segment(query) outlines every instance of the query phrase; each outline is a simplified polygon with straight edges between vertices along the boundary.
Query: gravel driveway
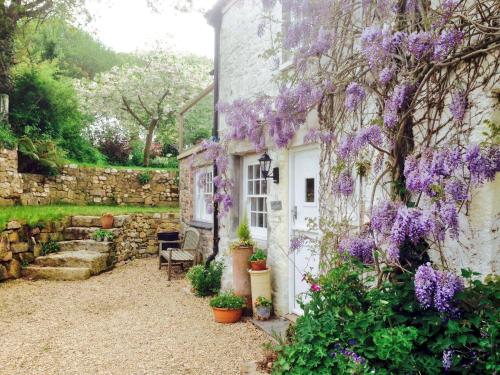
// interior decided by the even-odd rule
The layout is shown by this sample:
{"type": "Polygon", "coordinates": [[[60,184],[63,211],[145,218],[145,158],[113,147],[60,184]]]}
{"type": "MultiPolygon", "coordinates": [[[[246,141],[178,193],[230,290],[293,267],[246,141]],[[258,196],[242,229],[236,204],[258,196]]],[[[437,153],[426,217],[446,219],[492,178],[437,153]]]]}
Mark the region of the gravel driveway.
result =
{"type": "Polygon", "coordinates": [[[188,283],[180,277],[168,283],[165,270],[157,271],[157,259],[136,261],[85,281],[69,282],[41,281],[32,282],[21,280],[0,284],[0,374],[23,375],[118,374],[122,375],[149,374],[239,374],[243,362],[262,359],[262,346],[267,340],[266,336],[249,322],[230,325],[221,325],[214,322],[208,300],[194,297],[187,292],[188,283]]]}

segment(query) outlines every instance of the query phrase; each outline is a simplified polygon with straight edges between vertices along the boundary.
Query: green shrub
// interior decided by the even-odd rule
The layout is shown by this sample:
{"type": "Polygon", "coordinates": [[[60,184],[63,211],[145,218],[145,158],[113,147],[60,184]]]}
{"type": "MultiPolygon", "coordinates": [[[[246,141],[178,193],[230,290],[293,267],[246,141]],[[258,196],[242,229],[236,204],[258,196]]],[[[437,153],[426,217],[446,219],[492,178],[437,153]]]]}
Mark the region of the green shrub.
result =
{"type": "Polygon", "coordinates": [[[233,292],[225,292],[220,294],[213,298],[210,302],[210,306],[215,308],[236,309],[243,309],[246,305],[245,299],[243,297],[235,295],[233,292]]]}
{"type": "Polygon", "coordinates": [[[17,140],[12,131],[10,127],[7,123],[0,121],[0,148],[14,149],[16,145],[17,140]]]}
{"type": "Polygon", "coordinates": [[[256,261],[265,260],[267,259],[267,256],[265,252],[261,249],[257,249],[249,258],[249,261],[252,262],[256,261]]]}
{"type": "Polygon", "coordinates": [[[60,251],[60,245],[56,242],[52,240],[49,241],[41,244],[41,255],[44,256],[48,255],[52,253],[56,253],[60,251]]]}
{"type": "Polygon", "coordinates": [[[150,183],[152,179],[153,176],[151,172],[144,172],[139,174],[138,175],[138,180],[141,185],[145,185],[150,183]]]}
{"type": "Polygon", "coordinates": [[[443,356],[450,350],[451,366],[449,373],[480,374],[491,374],[499,372],[498,351],[499,304],[498,296],[500,283],[496,280],[489,280],[485,283],[470,280],[471,273],[463,273],[468,278],[468,287],[458,295],[460,314],[453,317],[444,315],[432,309],[424,309],[416,302],[413,275],[409,273],[393,275],[394,279],[378,288],[369,288],[363,284],[366,280],[362,266],[344,263],[319,279],[319,287],[308,293],[310,300],[307,304],[303,303],[304,315],[298,319],[294,334],[289,344],[278,347],[279,356],[273,368],[273,374],[438,374],[444,373],[443,356]]]}
{"type": "Polygon", "coordinates": [[[219,292],[221,285],[222,271],[223,273],[224,266],[222,262],[211,262],[208,268],[202,265],[198,265],[191,267],[186,276],[190,282],[194,291],[197,296],[208,296],[216,294],[219,292]]]}

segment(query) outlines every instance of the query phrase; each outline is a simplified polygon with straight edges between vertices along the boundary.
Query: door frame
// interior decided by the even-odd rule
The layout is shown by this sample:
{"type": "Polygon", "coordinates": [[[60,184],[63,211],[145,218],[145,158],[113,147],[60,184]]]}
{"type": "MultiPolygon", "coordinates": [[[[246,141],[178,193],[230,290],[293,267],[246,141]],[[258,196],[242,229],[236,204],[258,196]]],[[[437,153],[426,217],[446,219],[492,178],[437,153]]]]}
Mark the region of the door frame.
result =
{"type": "MultiPolygon", "coordinates": [[[[295,160],[297,153],[305,151],[317,150],[321,157],[321,149],[319,144],[315,143],[295,147],[289,150],[289,154],[288,173],[289,177],[288,186],[289,203],[288,212],[288,226],[289,230],[288,237],[288,249],[290,249],[290,243],[294,229],[292,210],[295,200],[295,192],[294,188],[295,176],[295,160]]],[[[294,311],[295,299],[295,278],[294,255],[289,253],[288,258],[288,293],[289,297],[288,306],[288,310],[290,314],[298,314],[294,311]]],[[[318,182],[318,188],[319,186],[319,180],[318,182]]],[[[318,201],[320,198],[318,195],[318,201]]],[[[319,200],[318,205],[319,207],[319,200]]]]}

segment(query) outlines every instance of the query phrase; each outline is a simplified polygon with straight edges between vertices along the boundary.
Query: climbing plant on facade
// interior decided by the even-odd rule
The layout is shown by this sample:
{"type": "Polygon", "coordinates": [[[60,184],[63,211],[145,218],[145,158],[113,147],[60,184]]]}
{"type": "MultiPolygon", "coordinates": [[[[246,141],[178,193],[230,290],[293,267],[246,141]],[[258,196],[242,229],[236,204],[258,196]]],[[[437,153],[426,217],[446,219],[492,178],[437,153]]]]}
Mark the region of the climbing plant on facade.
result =
{"type": "MultiPolygon", "coordinates": [[[[376,275],[374,285],[380,287],[396,280],[394,275],[409,274],[413,283],[413,296],[422,310],[429,309],[446,319],[457,318],[460,314],[454,301],[469,285],[451,271],[445,243],[458,240],[467,220],[466,212],[476,188],[494,179],[500,168],[500,154],[497,125],[488,122],[493,103],[484,97],[500,82],[500,3],[493,1],[474,2],[459,0],[428,1],[424,0],[376,1],[365,0],[331,1],[263,0],[264,13],[258,31],[261,38],[272,36],[273,47],[264,54],[275,61],[277,66],[283,65],[282,56],[291,55],[288,69],[276,73],[279,94],[273,98],[265,95],[218,104],[228,128],[220,141],[206,144],[210,157],[223,166],[219,179],[216,201],[223,206],[222,213],[230,209],[232,181],[227,171],[227,144],[234,141],[251,141],[258,152],[267,148],[286,148],[301,128],[307,128],[305,142],[321,143],[321,185],[322,193],[320,229],[327,235],[318,244],[327,269],[343,263],[353,257],[376,275]],[[315,126],[308,119],[312,111],[317,111],[319,120],[315,126]]],[[[443,354],[443,365],[447,370],[462,360],[453,360],[451,345],[443,354]]],[[[336,351],[344,358],[354,358],[351,351],[342,346],[336,351]]],[[[293,239],[294,246],[300,247],[304,240],[293,239]]]]}

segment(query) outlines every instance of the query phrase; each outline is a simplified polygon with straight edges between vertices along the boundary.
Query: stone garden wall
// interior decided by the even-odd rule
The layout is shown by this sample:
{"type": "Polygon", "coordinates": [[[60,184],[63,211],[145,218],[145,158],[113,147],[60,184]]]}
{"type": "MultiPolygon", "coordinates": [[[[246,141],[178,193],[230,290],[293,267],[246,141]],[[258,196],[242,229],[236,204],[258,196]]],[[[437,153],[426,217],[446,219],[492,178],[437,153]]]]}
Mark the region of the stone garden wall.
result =
{"type": "Polygon", "coordinates": [[[128,169],[100,168],[92,168],[73,165],[66,165],[59,176],[51,177],[17,172],[17,152],[9,150],[0,150],[0,206],[19,204],[24,205],[44,205],[56,203],[83,204],[158,205],[167,205],[178,201],[177,173],[151,170],[150,172],[128,169]],[[151,176],[149,183],[142,185],[139,180],[140,175],[145,173],[151,176]]]}
{"type": "Polygon", "coordinates": [[[6,228],[0,229],[0,281],[18,278],[21,276],[21,269],[23,265],[27,265],[31,263],[38,257],[42,255],[42,244],[51,241],[62,241],[64,229],[70,225],[71,218],[67,218],[58,222],[48,223],[44,223],[38,227],[31,227],[17,221],[12,221],[7,224],[6,228]]]}
{"type": "Polygon", "coordinates": [[[22,185],[22,181],[17,171],[18,169],[17,151],[14,150],[0,149],[0,206],[12,205],[19,200],[23,190],[22,185]]]}
{"type": "Polygon", "coordinates": [[[138,258],[142,258],[158,254],[158,249],[157,232],[180,231],[180,223],[178,214],[168,213],[157,213],[155,214],[138,214],[130,215],[124,222],[121,233],[115,240],[116,261],[119,265],[126,261],[138,258]]]}

